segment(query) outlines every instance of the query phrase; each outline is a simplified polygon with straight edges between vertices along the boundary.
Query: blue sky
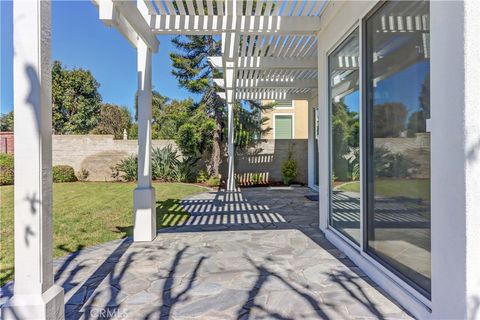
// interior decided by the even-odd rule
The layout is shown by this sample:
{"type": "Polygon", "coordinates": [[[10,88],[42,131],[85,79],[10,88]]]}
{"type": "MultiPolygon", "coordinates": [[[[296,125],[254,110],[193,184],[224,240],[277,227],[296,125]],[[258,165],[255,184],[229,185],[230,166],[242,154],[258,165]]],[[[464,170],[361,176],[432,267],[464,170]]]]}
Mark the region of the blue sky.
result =
{"type": "MultiPolygon", "coordinates": [[[[136,63],[136,51],[122,35],[113,28],[106,27],[98,18],[98,10],[91,1],[52,1],[52,60],[59,60],[69,68],[77,67],[90,70],[101,86],[99,90],[104,102],[113,103],[133,108],[134,95],[137,88],[136,63]]],[[[0,46],[1,57],[0,86],[1,113],[10,112],[13,106],[12,89],[12,56],[13,52],[12,35],[12,2],[0,0],[1,41],[0,46]]],[[[181,99],[191,97],[198,100],[198,97],[179,87],[177,81],[171,74],[171,63],[168,54],[174,50],[169,36],[161,36],[159,52],[153,56],[153,85],[155,90],[173,99],[181,99]]]]}
{"type": "MultiPolygon", "coordinates": [[[[423,61],[424,62],[417,63],[391,76],[379,81],[375,90],[374,104],[376,105],[391,102],[400,102],[404,104],[410,114],[419,110],[420,106],[419,98],[424,80],[429,71],[429,62],[423,61]]],[[[359,112],[360,99],[358,90],[345,96],[344,99],[345,104],[349,107],[349,111],[359,112]]]]}

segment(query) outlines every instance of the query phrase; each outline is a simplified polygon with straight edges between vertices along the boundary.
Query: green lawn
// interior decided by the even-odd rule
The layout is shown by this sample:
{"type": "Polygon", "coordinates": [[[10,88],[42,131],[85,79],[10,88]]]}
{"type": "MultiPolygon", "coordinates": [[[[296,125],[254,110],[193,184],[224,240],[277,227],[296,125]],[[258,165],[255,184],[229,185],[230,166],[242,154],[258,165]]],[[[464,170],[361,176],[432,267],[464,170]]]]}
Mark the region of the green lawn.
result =
{"type": "MultiPolygon", "coordinates": [[[[386,179],[384,180],[377,180],[375,186],[377,194],[386,197],[395,197],[418,198],[418,194],[422,200],[430,201],[430,180],[424,179],[413,179],[391,180],[386,179]]],[[[343,191],[360,192],[360,183],[357,181],[343,184],[336,187],[336,189],[343,191]]]]}
{"type": "MultiPolygon", "coordinates": [[[[54,249],[54,257],[60,257],[79,249],[131,235],[132,229],[133,191],[135,187],[135,183],[81,182],[75,183],[64,183],[54,184],[53,193],[54,249]]],[[[179,200],[190,195],[207,191],[206,189],[195,185],[176,183],[155,183],[157,206],[157,227],[176,224],[187,219],[188,215],[179,205],[179,200]]],[[[13,278],[13,186],[1,186],[0,191],[0,253],[1,257],[0,266],[0,286],[13,278]]]]}

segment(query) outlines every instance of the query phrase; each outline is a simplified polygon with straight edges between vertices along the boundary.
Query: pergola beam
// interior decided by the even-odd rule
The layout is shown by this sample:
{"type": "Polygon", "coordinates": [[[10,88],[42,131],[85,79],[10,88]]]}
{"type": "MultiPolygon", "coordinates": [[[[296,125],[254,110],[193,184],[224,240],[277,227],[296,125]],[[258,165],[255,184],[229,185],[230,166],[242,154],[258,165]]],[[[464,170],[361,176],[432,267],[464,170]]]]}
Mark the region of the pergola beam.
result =
{"type": "MultiPolygon", "coordinates": [[[[281,58],[277,57],[238,57],[237,69],[250,70],[297,70],[317,70],[317,60],[314,56],[313,58],[307,57],[281,58]]],[[[223,68],[222,61],[222,57],[209,57],[208,60],[209,62],[214,68],[221,69],[223,68]]]]}
{"type": "Polygon", "coordinates": [[[239,100],[269,100],[282,101],[303,100],[307,100],[311,98],[314,92],[311,91],[303,93],[292,93],[276,91],[256,92],[246,91],[248,92],[237,92],[235,97],[239,100]]]}
{"type": "Polygon", "coordinates": [[[99,19],[108,26],[113,26],[117,28],[134,47],[137,47],[137,37],[140,37],[154,53],[158,51],[159,41],[151,30],[148,23],[137,8],[135,2],[114,0],[93,0],[95,4],[99,7],[99,19]]]}
{"type": "MultiPolygon", "coordinates": [[[[313,92],[316,92],[316,90],[311,91],[302,93],[291,93],[279,91],[274,90],[274,91],[257,92],[251,91],[237,91],[235,94],[235,100],[271,100],[282,101],[303,100],[307,100],[312,98],[313,92]]],[[[217,92],[216,94],[222,99],[226,100],[226,92],[217,92]]]]}
{"type": "Polygon", "coordinates": [[[155,15],[151,26],[153,32],[157,34],[196,35],[208,35],[221,34],[224,32],[235,32],[239,34],[307,34],[314,34],[320,30],[320,17],[316,16],[251,16],[219,15],[155,15]]]}
{"type": "MultiPolygon", "coordinates": [[[[317,78],[311,79],[305,79],[288,81],[282,80],[270,80],[248,79],[236,79],[236,87],[239,89],[248,89],[273,88],[271,89],[280,88],[290,88],[309,89],[313,89],[317,88],[317,78]]],[[[224,79],[213,79],[216,84],[221,88],[225,88],[225,83],[224,79]]]]}

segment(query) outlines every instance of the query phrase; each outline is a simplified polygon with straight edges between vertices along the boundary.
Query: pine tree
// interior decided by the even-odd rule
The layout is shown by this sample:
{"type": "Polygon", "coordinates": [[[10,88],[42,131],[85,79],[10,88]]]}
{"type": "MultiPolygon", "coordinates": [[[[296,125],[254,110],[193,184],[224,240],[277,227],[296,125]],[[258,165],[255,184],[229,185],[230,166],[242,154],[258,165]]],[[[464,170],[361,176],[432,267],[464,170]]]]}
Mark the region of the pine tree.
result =
{"type": "Polygon", "coordinates": [[[213,137],[211,155],[211,175],[215,176],[219,176],[219,169],[221,161],[221,153],[222,131],[224,124],[225,103],[215,93],[219,89],[213,81],[213,78],[220,78],[222,73],[210,66],[207,60],[209,56],[221,56],[221,44],[220,39],[207,35],[201,36],[191,35],[189,36],[178,36],[172,39],[172,43],[180,52],[170,53],[170,55],[174,68],[172,72],[179,82],[180,86],[193,93],[202,94],[201,104],[205,105],[205,111],[215,120],[215,128],[213,133],[213,137]]]}
{"type": "MultiPolygon", "coordinates": [[[[174,69],[172,73],[177,79],[181,87],[185,88],[192,93],[202,94],[202,98],[200,104],[205,112],[214,120],[215,124],[211,147],[211,176],[218,176],[221,159],[222,142],[227,136],[227,132],[225,132],[226,122],[226,108],[225,103],[216,93],[220,89],[213,81],[214,78],[223,78],[221,72],[212,67],[206,59],[210,56],[221,56],[221,40],[213,36],[179,36],[172,39],[172,42],[180,52],[170,54],[174,69]]],[[[249,101],[250,112],[243,108],[240,102],[235,103],[235,142],[236,146],[243,147],[250,143],[261,134],[263,121],[260,117],[262,110],[272,108],[274,103],[262,104],[257,101],[249,101]]]]}

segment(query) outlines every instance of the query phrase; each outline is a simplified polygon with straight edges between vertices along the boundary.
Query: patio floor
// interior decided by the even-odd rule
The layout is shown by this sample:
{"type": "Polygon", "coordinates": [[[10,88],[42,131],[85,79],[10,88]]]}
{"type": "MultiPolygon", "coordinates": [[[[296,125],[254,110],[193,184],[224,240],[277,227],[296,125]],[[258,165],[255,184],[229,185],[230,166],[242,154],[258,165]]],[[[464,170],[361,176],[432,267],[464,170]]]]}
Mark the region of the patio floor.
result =
{"type": "MultiPolygon", "coordinates": [[[[55,262],[56,282],[65,289],[66,319],[94,319],[98,318],[129,319],[360,319],[368,318],[383,319],[402,319],[410,317],[390,299],[349,260],[326,240],[318,229],[318,202],[307,200],[305,195],[314,193],[310,189],[300,187],[289,190],[270,190],[266,188],[249,188],[230,194],[219,192],[203,193],[182,201],[183,207],[192,214],[184,225],[162,229],[154,241],[146,243],[132,243],[130,239],[112,242],[78,252],[55,262]]],[[[11,294],[11,285],[3,288],[3,296],[11,294]]]]}

